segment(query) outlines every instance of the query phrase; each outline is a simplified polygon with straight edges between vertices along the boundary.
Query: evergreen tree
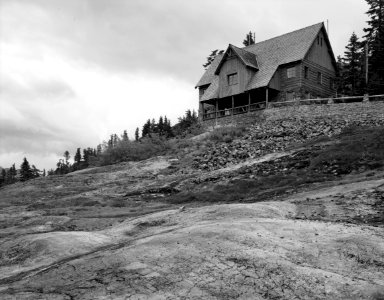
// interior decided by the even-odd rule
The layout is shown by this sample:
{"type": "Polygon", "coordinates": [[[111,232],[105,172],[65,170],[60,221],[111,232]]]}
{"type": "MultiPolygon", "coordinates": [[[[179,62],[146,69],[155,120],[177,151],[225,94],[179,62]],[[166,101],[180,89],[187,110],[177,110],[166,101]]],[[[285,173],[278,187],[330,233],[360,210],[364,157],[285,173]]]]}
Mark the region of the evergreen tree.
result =
{"type": "Polygon", "coordinates": [[[151,126],[151,122],[149,118],[146,123],[143,126],[142,133],[142,137],[147,137],[150,133],[151,126]]]}
{"type": "Polygon", "coordinates": [[[89,153],[88,149],[83,149],[83,159],[86,164],[88,164],[89,160],[89,153]]]}
{"type": "Polygon", "coordinates": [[[368,43],[369,51],[369,74],[368,89],[369,93],[380,94],[384,93],[384,0],[365,0],[369,6],[367,13],[370,19],[367,23],[368,23],[369,27],[364,29],[366,41],[368,43]]]}
{"type": "Polygon", "coordinates": [[[157,126],[157,130],[159,134],[160,135],[164,135],[164,123],[162,115],[161,117],[160,115],[159,120],[157,126]]]}
{"type": "Polygon", "coordinates": [[[69,151],[65,151],[63,155],[65,159],[65,163],[68,167],[69,163],[70,155],[69,151]]]}
{"type": "Polygon", "coordinates": [[[77,149],[74,159],[75,163],[80,164],[82,156],[81,158],[81,148],[77,148],[77,149]]]}
{"type": "Polygon", "coordinates": [[[6,179],[7,184],[10,184],[16,182],[17,171],[15,167],[15,164],[13,164],[9,169],[7,172],[6,179]]]}
{"type": "Polygon", "coordinates": [[[97,146],[97,155],[100,155],[102,152],[102,146],[103,145],[99,144],[97,146]]]}
{"type": "Polygon", "coordinates": [[[28,161],[24,156],[24,159],[20,167],[20,180],[22,181],[26,181],[32,178],[33,178],[32,170],[28,161]]]}
{"type": "Polygon", "coordinates": [[[40,177],[40,172],[42,172],[38,169],[37,169],[35,165],[32,165],[31,170],[32,174],[32,178],[35,178],[40,177]]]}
{"type": "Polygon", "coordinates": [[[150,124],[150,133],[157,133],[157,125],[155,119],[153,118],[150,124]]]}
{"type": "Polygon", "coordinates": [[[344,62],[343,75],[343,79],[344,83],[349,89],[349,95],[358,95],[362,94],[361,88],[362,86],[362,77],[361,44],[358,40],[358,38],[354,32],[353,32],[351,36],[348,44],[345,51],[343,60],[344,62]]]}
{"type": "Polygon", "coordinates": [[[213,50],[209,56],[207,57],[207,61],[204,65],[203,63],[203,67],[207,70],[209,66],[213,62],[217,55],[220,55],[224,53],[224,50],[220,50],[216,49],[217,50],[213,50]]]}
{"type": "Polygon", "coordinates": [[[108,141],[108,147],[107,145],[108,149],[112,149],[113,147],[113,135],[111,135],[109,140],[108,141]]]}
{"type": "Polygon", "coordinates": [[[124,130],[122,137],[122,139],[125,143],[126,142],[129,140],[127,132],[127,130],[124,130]]]}
{"type": "Polygon", "coordinates": [[[3,168],[1,169],[0,178],[0,186],[4,185],[6,182],[6,176],[7,174],[5,169],[3,168]]]}
{"type": "Polygon", "coordinates": [[[46,171],[44,167],[42,176],[45,177],[46,177],[46,171]]]}
{"type": "Polygon", "coordinates": [[[172,137],[173,135],[173,133],[170,120],[165,116],[164,119],[164,130],[166,137],[172,137]]]}
{"type": "Polygon", "coordinates": [[[253,33],[251,31],[245,36],[247,37],[243,40],[243,44],[244,46],[248,46],[254,44],[255,44],[255,39],[253,33]]]}
{"type": "Polygon", "coordinates": [[[136,142],[139,141],[139,128],[137,127],[135,131],[135,140],[136,142]]]}
{"type": "Polygon", "coordinates": [[[112,134],[111,137],[111,142],[112,148],[116,148],[118,143],[120,140],[117,134],[112,134]]]}
{"type": "Polygon", "coordinates": [[[337,58],[337,65],[338,73],[335,81],[336,87],[336,91],[338,95],[343,95],[346,93],[345,88],[345,79],[344,81],[345,76],[345,72],[344,63],[342,57],[339,55],[337,58]]]}

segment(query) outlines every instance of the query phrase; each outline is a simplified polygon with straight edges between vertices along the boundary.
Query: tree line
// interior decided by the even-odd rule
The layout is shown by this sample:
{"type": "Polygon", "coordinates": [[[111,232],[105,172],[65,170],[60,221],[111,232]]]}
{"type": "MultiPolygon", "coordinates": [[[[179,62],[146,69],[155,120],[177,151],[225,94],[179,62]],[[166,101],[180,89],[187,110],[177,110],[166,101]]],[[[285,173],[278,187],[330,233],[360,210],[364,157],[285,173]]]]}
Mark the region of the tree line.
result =
{"type": "Polygon", "coordinates": [[[337,61],[339,72],[337,91],[339,94],[352,95],[361,95],[365,93],[372,94],[384,94],[384,0],[366,0],[369,6],[369,10],[366,13],[370,19],[367,22],[368,26],[363,29],[364,35],[360,38],[353,32],[350,37],[343,57],[338,56],[337,61]]]}
{"type": "Polygon", "coordinates": [[[174,138],[182,137],[188,134],[198,122],[198,117],[195,111],[187,110],[183,116],[178,118],[178,122],[173,126],[167,116],[160,116],[157,123],[154,118],[147,120],[142,126],[141,133],[139,127],[136,128],[133,141],[130,139],[126,129],[121,135],[115,134],[111,134],[108,140],[97,145],[96,148],[89,147],[84,149],[78,147],[73,158],[73,163],[71,163],[71,155],[68,150],[64,151],[63,155],[56,164],[56,167],[51,169],[46,172],[45,169],[42,171],[30,164],[25,157],[18,170],[14,164],[6,169],[2,168],[0,174],[0,186],[11,184],[20,181],[26,181],[35,178],[45,176],[62,175],[89,167],[90,164],[105,164],[114,163],[125,160],[137,160],[144,159],[156,154],[156,151],[160,151],[164,141],[174,138]]]}
{"type": "Polygon", "coordinates": [[[18,181],[25,181],[42,176],[46,176],[46,172],[45,169],[42,171],[36,168],[35,165],[30,165],[30,164],[27,159],[28,158],[24,158],[23,161],[20,166],[20,169],[16,169],[15,163],[10,167],[7,169],[3,168],[1,169],[0,178],[0,187],[6,185],[14,183],[18,181]]]}

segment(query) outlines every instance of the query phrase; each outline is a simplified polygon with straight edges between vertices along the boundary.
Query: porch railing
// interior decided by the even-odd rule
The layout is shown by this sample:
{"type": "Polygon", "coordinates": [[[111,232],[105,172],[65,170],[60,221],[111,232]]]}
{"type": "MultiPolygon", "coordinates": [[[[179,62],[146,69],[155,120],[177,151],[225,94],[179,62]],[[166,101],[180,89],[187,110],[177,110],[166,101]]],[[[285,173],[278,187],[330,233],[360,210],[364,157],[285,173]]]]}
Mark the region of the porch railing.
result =
{"type": "Polygon", "coordinates": [[[289,101],[279,102],[270,102],[268,103],[264,102],[254,103],[247,105],[232,108],[228,108],[223,110],[213,111],[208,112],[203,114],[203,120],[206,120],[231,116],[265,109],[268,108],[288,106],[301,105],[313,105],[345,103],[361,102],[366,101],[372,102],[377,101],[384,101],[384,95],[374,95],[370,96],[361,96],[341,97],[327,98],[305,99],[301,99],[289,101]]]}

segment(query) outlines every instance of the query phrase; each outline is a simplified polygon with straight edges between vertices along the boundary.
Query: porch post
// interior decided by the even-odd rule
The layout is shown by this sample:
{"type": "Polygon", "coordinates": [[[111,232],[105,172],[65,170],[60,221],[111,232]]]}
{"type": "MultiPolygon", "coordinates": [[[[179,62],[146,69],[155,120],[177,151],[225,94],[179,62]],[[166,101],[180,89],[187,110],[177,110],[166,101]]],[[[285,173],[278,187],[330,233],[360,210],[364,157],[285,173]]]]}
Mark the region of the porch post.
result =
{"type": "Polygon", "coordinates": [[[215,121],[217,127],[217,123],[218,109],[218,99],[216,99],[215,102],[215,121]]]}
{"type": "Polygon", "coordinates": [[[234,97],[232,94],[232,118],[233,120],[234,110],[234,97]]]}
{"type": "Polygon", "coordinates": [[[250,112],[251,98],[251,94],[249,90],[248,97],[248,112],[250,112]]]}
{"type": "Polygon", "coordinates": [[[268,106],[268,101],[269,91],[268,87],[266,87],[266,109],[268,106]]]}
{"type": "Polygon", "coordinates": [[[200,102],[199,105],[199,118],[202,122],[204,119],[204,111],[205,113],[204,108],[204,102],[200,102]]]}

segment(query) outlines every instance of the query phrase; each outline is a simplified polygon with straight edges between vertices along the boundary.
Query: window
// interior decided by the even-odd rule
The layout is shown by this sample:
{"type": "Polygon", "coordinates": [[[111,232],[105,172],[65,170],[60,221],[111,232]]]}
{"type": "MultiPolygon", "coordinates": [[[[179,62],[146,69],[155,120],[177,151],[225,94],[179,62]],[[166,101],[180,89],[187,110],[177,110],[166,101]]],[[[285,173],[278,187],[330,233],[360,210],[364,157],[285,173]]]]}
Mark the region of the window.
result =
{"type": "Polygon", "coordinates": [[[294,67],[290,68],[288,68],[287,71],[287,77],[290,78],[296,77],[296,68],[294,67]]]}
{"type": "Polygon", "coordinates": [[[318,35],[317,37],[317,42],[318,46],[320,42],[320,37],[318,35]]]}
{"type": "Polygon", "coordinates": [[[323,38],[321,38],[321,48],[323,44],[323,38]]]}
{"type": "Polygon", "coordinates": [[[238,78],[237,73],[235,73],[227,75],[228,85],[233,85],[238,84],[238,78]]]}
{"type": "Polygon", "coordinates": [[[317,74],[317,82],[318,84],[322,84],[322,74],[323,73],[319,72],[317,74]]]}
{"type": "Polygon", "coordinates": [[[304,68],[304,78],[307,79],[308,79],[309,68],[306,66],[304,68]]]}

